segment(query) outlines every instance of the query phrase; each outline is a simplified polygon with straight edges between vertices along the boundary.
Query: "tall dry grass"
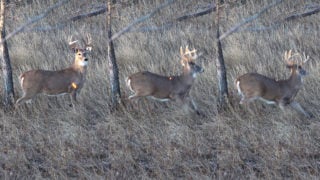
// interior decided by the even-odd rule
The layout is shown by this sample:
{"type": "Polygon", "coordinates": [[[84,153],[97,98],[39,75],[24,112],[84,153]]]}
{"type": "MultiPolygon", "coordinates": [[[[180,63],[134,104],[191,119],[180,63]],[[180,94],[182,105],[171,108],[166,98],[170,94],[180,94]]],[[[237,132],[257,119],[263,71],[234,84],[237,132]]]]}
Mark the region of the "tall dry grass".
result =
{"type": "MultiPolygon", "coordinates": [[[[206,116],[202,117],[184,111],[174,103],[161,103],[142,98],[138,103],[139,109],[122,107],[118,111],[111,113],[109,109],[109,81],[106,48],[105,16],[102,15],[72,23],[63,29],[49,32],[36,32],[22,33],[9,40],[9,44],[16,94],[21,95],[18,79],[19,74],[24,71],[36,68],[47,69],[60,69],[72,63],[73,55],[68,49],[67,44],[68,37],[72,35],[79,38],[89,32],[93,39],[93,52],[91,56],[87,81],[79,97],[79,104],[75,113],[69,106],[69,97],[49,97],[41,95],[37,96],[31,105],[24,105],[12,113],[0,112],[0,179],[7,179],[142,179],[279,179],[318,179],[320,174],[319,88],[319,59],[320,19],[318,14],[282,24],[280,28],[262,32],[239,32],[231,35],[222,42],[228,74],[231,107],[224,112],[217,113],[217,91],[216,68],[214,62],[216,55],[214,40],[215,30],[212,14],[183,22],[178,23],[172,28],[163,32],[141,33],[128,33],[115,41],[116,54],[119,65],[121,90],[124,101],[130,107],[130,103],[125,100],[131,92],[125,87],[124,78],[130,74],[142,70],[147,70],[166,75],[179,74],[181,70],[179,63],[179,47],[188,45],[197,49],[202,55],[197,62],[205,68],[205,72],[198,77],[191,92],[201,111],[206,116]],[[239,106],[233,85],[234,78],[241,74],[254,71],[277,79],[286,78],[290,75],[282,60],[284,50],[293,49],[310,55],[312,59],[307,68],[309,75],[305,78],[304,86],[298,94],[297,100],[316,117],[310,120],[291,110],[282,112],[279,108],[256,102],[251,106],[254,112],[250,114],[246,108],[239,106]]],[[[248,0],[246,4],[242,5],[236,1],[228,1],[222,14],[222,32],[257,12],[263,7],[273,1],[265,0],[260,2],[248,0]]],[[[6,31],[10,32],[29,18],[41,12],[56,1],[33,1],[9,6],[6,31]]],[[[117,5],[114,23],[114,32],[118,31],[137,18],[149,12],[164,1],[150,1],[142,0],[127,6],[117,5]]],[[[158,25],[162,22],[186,13],[212,1],[190,1],[180,0],[142,24],[151,25],[158,25]]],[[[303,1],[285,1],[253,22],[257,26],[266,25],[304,7],[319,2],[310,0],[303,1]]],[[[97,0],[90,2],[74,0],[55,11],[36,25],[50,25],[92,3],[104,3],[97,0]]]]}

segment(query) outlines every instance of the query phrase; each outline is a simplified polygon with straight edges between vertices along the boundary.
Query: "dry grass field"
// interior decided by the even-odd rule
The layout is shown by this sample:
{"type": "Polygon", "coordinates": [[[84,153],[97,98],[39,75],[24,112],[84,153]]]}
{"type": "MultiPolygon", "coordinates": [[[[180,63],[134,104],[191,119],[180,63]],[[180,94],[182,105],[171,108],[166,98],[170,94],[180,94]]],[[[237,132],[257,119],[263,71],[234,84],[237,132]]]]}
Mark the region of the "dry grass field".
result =
{"type": "MultiPolygon", "coordinates": [[[[93,51],[89,58],[87,80],[78,98],[79,103],[76,112],[69,106],[70,100],[68,96],[52,97],[38,95],[31,104],[24,104],[14,111],[7,113],[0,109],[0,179],[245,179],[318,179],[320,175],[320,113],[319,82],[320,69],[319,56],[320,38],[320,14],[314,15],[283,23],[279,27],[266,31],[239,31],[227,37],[222,42],[227,69],[228,85],[231,105],[224,111],[218,113],[217,102],[218,88],[215,61],[216,56],[215,39],[214,13],[177,23],[169,30],[153,32],[134,32],[128,33],[115,40],[115,50],[119,67],[122,98],[127,107],[121,107],[115,112],[110,111],[110,92],[107,57],[106,19],[104,14],[70,23],[62,29],[44,32],[26,32],[18,34],[8,41],[10,56],[13,68],[14,85],[16,96],[20,97],[22,93],[17,77],[23,72],[32,69],[41,69],[56,70],[69,66],[73,60],[73,55],[68,46],[68,39],[71,35],[80,39],[90,32],[93,40],[93,51]],[[302,106],[315,116],[310,120],[290,108],[284,113],[278,107],[257,102],[251,104],[252,114],[245,107],[238,105],[240,99],[237,95],[233,84],[236,77],[247,72],[256,72],[278,79],[288,78],[290,72],[286,68],[283,59],[284,51],[291,49],[310,55],[311,59],[306,68],[309,74],[304,81],[304,85],[296,97],[302,106]],[[173,102],[158,102],[145,98],[138,101],[136,106],[126,99],[131,94],[124,81],[127,76],[138,71],[146,70],[165,75],[173,75],[181,73],[181,66],[179,60],[179,48],[186,45],[196,48],[201,55],[196,62],[206,69],[197,79],[190,93],[204,116],[198,116],[181,108],[173,102]]],[[[247,0],[245,5],[231,0],[226,2],[221,13],[221,31],[224,32],[244,19],[258,12],[273,0],[258,1],[247,0]]],[[[42,12],[49,6],[57,2],[53,0],[35,0],[27,2],[17,1],[16,5],[10,4],[7,10],[7,32],[11,32],[30,18],[42,12]]],[[[139,17],[148,13],[161,4],[163,0],[140,0],[133,3],[117,3],[113,31],[117,32],[139,17]]],[[[286,0],[241,29],[266,26],[291,14],[301,12],[307,7],[319,4],[318,0],[302,0],[292,1],[286,0]]],[[[208,0],[194,1],[190,0],[178,0],[138,26],[154,26],[186,14],[191,13],[212,2],[208,0]]],[[[101,0],[73,0],[30,27],[52,25],[70,16],[81,13],[84,7],[105,3],[101,0]]]]}

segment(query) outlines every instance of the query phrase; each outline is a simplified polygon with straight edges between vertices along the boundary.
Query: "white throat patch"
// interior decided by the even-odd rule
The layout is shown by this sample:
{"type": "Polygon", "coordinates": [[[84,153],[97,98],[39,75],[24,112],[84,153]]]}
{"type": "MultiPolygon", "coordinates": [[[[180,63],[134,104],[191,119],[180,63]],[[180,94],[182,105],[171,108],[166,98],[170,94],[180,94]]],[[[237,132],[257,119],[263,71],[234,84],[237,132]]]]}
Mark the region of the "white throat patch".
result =
{"type": "Polygon", "coordinates": [[[194,78],[196,78],[197,74],[198,73],[193,73],[192,76],[194,78]]]}
{"type": "Polygon", "coordinates": [[[88,62],[86,61],[83,61],[79,62],[79,65],[82,66],[87,66],[88,64],[88,62]]]}

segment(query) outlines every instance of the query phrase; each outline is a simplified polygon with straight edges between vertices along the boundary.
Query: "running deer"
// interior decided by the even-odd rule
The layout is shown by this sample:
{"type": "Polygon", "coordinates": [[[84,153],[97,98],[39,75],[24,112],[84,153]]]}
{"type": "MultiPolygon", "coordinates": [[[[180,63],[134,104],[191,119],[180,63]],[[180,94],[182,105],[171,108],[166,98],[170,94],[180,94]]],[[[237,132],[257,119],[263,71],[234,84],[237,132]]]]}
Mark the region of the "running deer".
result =
{"type": "Polygon", "coordinates": [[[286,62],[287,66],[290,70],[291,74],[289,78],[285,80],[275,80],[257,73],[248,73],[241,76],[237,78],[235,82],[238,92],[241,97],[240,105],[257,99],[261,100],[268,104],[277,104],[284,112],[285,106],[289,105],[297,111],[305,115],[306,117],[311,118],[313,114],[310,114],[303,109],[298,102],[294,100],[298,92],[302,88],[303,77],[307,74],[305,69],[303,69],[303,65],[309,60],[309,56],[298,54],[300,53],[294,53],[292,56],[292,51],[285,51],[284,59],[286,62]]]}
{"type": "Polygon", "coordinates": [[[172,100],[177,102],[181,104],[191,103],[191,107],[198,115],[200,114],[193,100],[189,96],[189,92],[191,88],[198,73],[203,73],[204,69],[198,65],[195,64],[194,61],[197,57],[196,50],[194,49],[190,51],[187,45],[184,53],[182,47],[180,48],[181,62],[183,69],[183,73],[178,76],[164,76],[152,73],[148,71],[139,72],[132,75],[126,78],[126,83],[128,87],[134,94],[128,97],[130,100],[141,97],[150,97],[156,100],[163,101],[161,102],[172,100]]]}
{"type": "Polygon", "coordinates": [[[72,65],[68,68],[56,71],[42,70],[32,70],[25,72],[19,76],[20,84],[22,88],[23,94],[21,98],[16,101],[16,107],[21,104],[27,101],[31,101],[37,94],[43,93],[47,95],[54,96],[66,94],[70,94],[71,98],[71,102],[73,107],[77,101],[76,98],[77,93],[79,93],[84,84],[87,70],[88,60],[87,54],[91,51],[91,38],[88,34],[87,38],[86,47],[84,48],[80,48],[76,45],[78,41],[71,41],[72,38],[70,38],[69,46],[73,51],[75,55],[74,61],[72,65]]]}

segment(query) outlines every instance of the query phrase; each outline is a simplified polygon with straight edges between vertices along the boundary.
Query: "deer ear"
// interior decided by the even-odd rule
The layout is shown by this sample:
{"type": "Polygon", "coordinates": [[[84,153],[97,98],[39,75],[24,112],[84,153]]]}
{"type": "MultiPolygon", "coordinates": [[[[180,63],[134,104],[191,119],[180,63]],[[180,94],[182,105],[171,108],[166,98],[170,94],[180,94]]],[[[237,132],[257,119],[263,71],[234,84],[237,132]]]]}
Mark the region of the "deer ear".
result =
{"type": "Polygon", "coordinates": [[[183,58],[181,61],[180,61],[182,66],[184,67],[186,62],[183,58]]]}
{"type": "Polygon", "coordinates": [[[78,52],[78,48],[74,47],[71,48],[71,49],[73,53],[77,53],[78,52]]]}
{"type": "Polygon", "coordinates": [[[92,50],[92,46],[86,46],[86,51],[91,52],[92,50]]]}
{"type": "Polygon", "coordinates": [[[293,65],[286,65],[286,68],[291,69],[293,68],[293,65]]]}

